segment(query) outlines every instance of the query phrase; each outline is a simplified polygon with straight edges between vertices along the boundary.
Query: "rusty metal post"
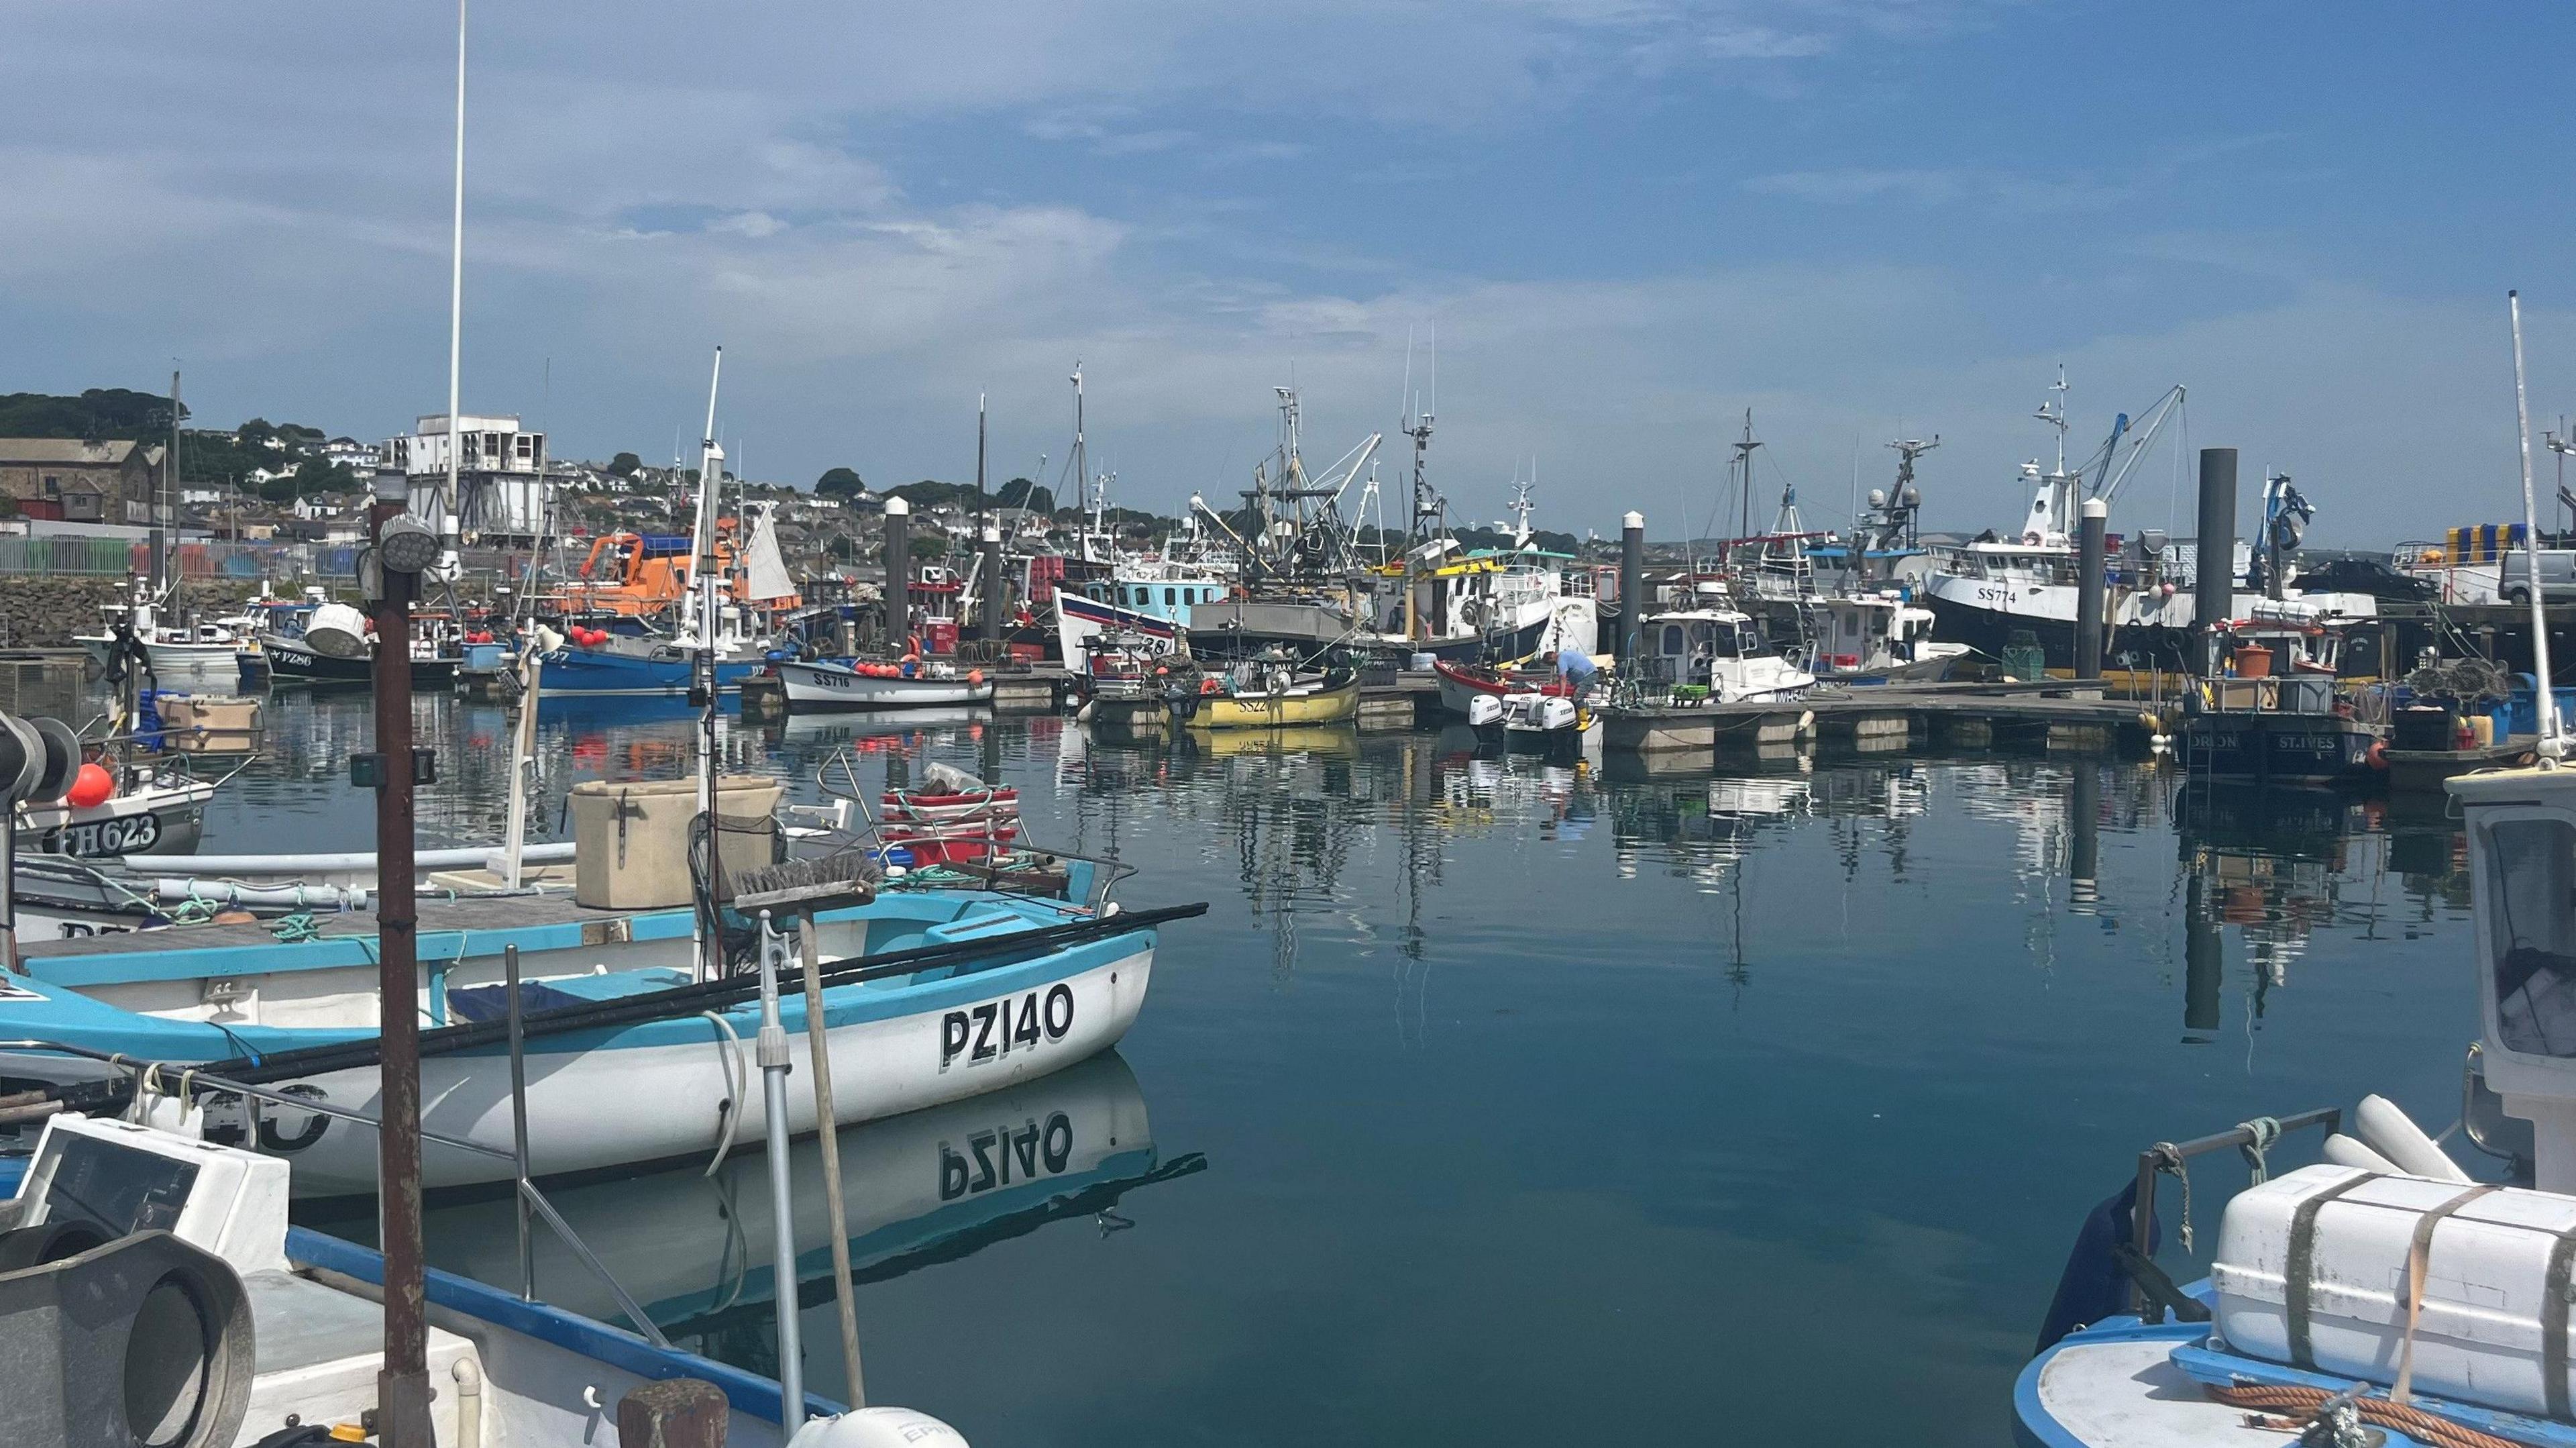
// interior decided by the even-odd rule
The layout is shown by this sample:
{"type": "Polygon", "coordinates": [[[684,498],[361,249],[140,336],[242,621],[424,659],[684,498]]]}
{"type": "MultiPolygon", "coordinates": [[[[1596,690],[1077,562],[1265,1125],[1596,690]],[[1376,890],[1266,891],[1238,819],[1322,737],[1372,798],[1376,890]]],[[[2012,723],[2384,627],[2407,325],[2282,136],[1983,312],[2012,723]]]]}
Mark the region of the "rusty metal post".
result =
{"type": "Polygon", "coordinates": [[[728,1418],[727,1400],[722,1389],[710,1382],[689,1378],[674,1378],[646,1384],[620,1398],[616,1411],[618,1441],[627,1448],[724,1448],[728,1418]]]}
{"type": "MultiPolygon", "coordinates": [[[[380,1433],[386,1448],[435,1448],[429,1416],[421,1189],[420,1085],[418,1035],[412,700],[409,641],[410,611],[418,575],[378,567],[379,596],[372,605],[376,638],[373,652],[374,742],[381,768],[377,806],[381,1120],[379,1139],[380,1238],[384,1262],[384,1344],[378,1392],[380,1433]]],[[[381,499],[371,508],[371,539],[380,538],[384,523],[403,512],[403,504],[381,499]]]]}

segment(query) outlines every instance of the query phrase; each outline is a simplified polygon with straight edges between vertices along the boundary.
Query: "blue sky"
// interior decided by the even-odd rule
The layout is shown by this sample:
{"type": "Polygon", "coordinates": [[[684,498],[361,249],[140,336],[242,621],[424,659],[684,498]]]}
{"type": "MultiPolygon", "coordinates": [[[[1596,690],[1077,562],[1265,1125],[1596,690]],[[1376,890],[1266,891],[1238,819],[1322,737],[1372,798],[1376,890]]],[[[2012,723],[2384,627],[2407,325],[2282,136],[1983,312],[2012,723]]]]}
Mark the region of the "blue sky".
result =
{"type": "MultiPolygon", "coordinates": [[[[2012,468],[2049,444],[2029,412],[2064,362],[2079,451],[2176,380],[2189,385],[2188,438],[2294,474],[2320,506],[2319,541],[2381,544],[2517,507],[2504,290],[2525,289],[2536,431],[2576,408],[2568,105],[2551,78],[2576,26],[2565,6],[1996,5],[1967,0],[1421,0],[1258,7],[1120,0],[914,8],[782,0],[743,8],[643,0],[478,9],[471,37],[466,406],[526,413],[571,453],[661,455],[699,420],[708,347],[728,347],[722,429],[754,476],[804,482],[840,463],[879,483],[971,476],[975,394],[992,394],[997,477],[1064,459],[1072,362],[1087,370],[1095,456],[1118,470],[1118,500],[1162,509],[1234,489],[1272,437],[1271,387],[1295,380],[1317,461],[1399,421],[1409,337],[1419,381],[1437,337],[1436,480],[1460,517],[1491,517],[1534,457],[1542,524],[1607,531],[1633,506],[1663,535],[1706,522],[1742,409],[1768,442],[1763,491],[1795,481],[1812,524],[1841,521],[1853,487],[1884,482],[1898,433],[1944,435],[1922,472],[1935,526],[2003,525],[2022,509],[2012,468]]],[[[10,240],[0,251],[1,391],[159,385],[178,356],[201,421],[289,417],[374,437],[444,405],[450,9],[277,0],[257,7],[0,1],[0,183],[10,240]]],[[[2181,430],[2116,504],[2115,527],[2165,522],[2181,430]]]]}

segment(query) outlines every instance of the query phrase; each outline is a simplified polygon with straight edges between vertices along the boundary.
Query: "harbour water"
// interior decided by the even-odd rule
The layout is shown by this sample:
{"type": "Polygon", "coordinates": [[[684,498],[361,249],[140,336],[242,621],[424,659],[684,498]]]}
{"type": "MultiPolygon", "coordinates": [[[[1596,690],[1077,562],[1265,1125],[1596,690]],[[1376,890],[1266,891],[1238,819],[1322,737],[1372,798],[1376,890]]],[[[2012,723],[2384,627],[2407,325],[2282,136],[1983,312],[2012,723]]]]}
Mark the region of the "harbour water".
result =
{"type": "MultiPolygon", "coordinates": [[[[2037,754],[1827,756],[1628,780],[1478,751],[1463,730],[1106,747],[1057,717],[872,726],[843,718],[725,727],[730,766],[784,774],[810,803],[818,766],[846,747],[865,786],[944,760],[1020,786],[1033,838],[1130,862],[1129,904],[1213,901],[1208,917],[1165,929],[1150,1001],[1116,1057],[1009,1094],[843,1133],[870,1395],[931,1408],[980,1443],[1562,1442],[1613,1433],[1691,1441],[1995,1443],[2076,1223],[2133,1170],[2136,1148],[2379,1090],[2437,1129],[2457,1114],[2461,1053],[2475,1032],[2460,837],[2435,800],[2414,813],[2327,793],[2188,799],[2168,767],[2037,754]]],[[[678,1342],[765,1371],[775,1368],[761,1163],[741,1154],[709,1176],[698,1163],[558,1189],[567,1216],[678,1342]]],[[[272,750],[210,809],[206,849],[366,849],[371,818],[343,763],[367,734],[364,696],[272,699],[272,750]]],[[[541,725],[547,811],[581,778],[667,777],[686,768],[690,721],[618,700],[541,725]]],[[[507,760],[503,713],[439,697],[418,706],[445,776],[421,797],[425,843],[496,836],[507,760]]],[[[515,1231],[505,1198],[440,1202],[428,1223],[432,1263],[517,1286],[515,1231]]],[[[842,1391],[820,1232],[803,1239],[809,1385],[842,1391]]],[[[2244,1165],[2219,1155],[2194,1164],[2192,1209],[2203,1255],[2244,1165]]],[[[614,1316],[601,1288],[550,1242],[539,1254],[540,1294],[614,1316]]],[[[367,1213],[323,1208],[315,1224],[364,1237],[367,1213]]]]}

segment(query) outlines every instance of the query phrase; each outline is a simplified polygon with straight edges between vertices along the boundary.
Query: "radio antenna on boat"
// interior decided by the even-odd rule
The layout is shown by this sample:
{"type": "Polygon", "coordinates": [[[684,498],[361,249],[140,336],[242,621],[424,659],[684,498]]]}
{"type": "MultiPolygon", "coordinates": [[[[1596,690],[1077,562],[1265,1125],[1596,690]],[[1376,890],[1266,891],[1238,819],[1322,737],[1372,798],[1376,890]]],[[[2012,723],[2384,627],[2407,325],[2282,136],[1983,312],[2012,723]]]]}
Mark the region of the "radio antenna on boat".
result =
{"type": "Polygon", "coordinates": [[[2560,759],[2564,745],[2555,702],[2549,642],[2546,630],[2543,575],[2539,563],[2540,542],[2531,451],[2524,355],[2518,289],[2507,292],[2513,351],[2520,476],[2530,574],[2527,592],[2531,614],[2536,693],[2537,752],[2546,762],[2560,759]]]}
{"type": "Polygon", "coordinates": [[[455,148],[453,171],[451,246],[451,292],[446,485],[431,523],[440,529],[443,551],[452,552],[460,547],[456,524],[461,498],[461,420],[460,416],[462,245],[464,194],[466,66],[466,0],[458,0],[455,148]]]}

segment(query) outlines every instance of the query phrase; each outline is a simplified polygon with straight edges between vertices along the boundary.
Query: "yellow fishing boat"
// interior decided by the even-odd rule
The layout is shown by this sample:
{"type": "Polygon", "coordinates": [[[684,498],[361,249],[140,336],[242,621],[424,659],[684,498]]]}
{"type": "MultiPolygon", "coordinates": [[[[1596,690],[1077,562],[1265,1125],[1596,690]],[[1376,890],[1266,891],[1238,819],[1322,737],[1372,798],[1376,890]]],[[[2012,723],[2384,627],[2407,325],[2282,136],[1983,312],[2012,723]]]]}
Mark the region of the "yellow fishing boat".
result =
{"type": "Polygon", "coordinates": [[[1336,669],[1315,682],[1296,682],[1282,689],[1208,693],[1197,697],[1185,723],[1190,729],[1269,729],[1336,724],[1356,718],[1360,697],[1357,675],[1336,669]]]}

